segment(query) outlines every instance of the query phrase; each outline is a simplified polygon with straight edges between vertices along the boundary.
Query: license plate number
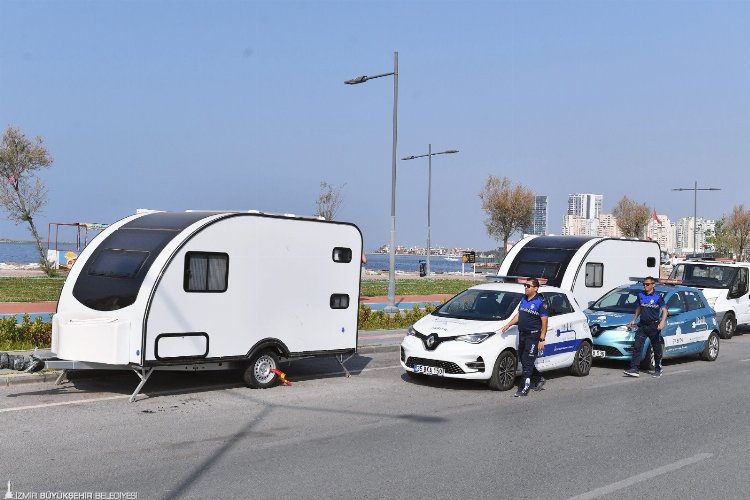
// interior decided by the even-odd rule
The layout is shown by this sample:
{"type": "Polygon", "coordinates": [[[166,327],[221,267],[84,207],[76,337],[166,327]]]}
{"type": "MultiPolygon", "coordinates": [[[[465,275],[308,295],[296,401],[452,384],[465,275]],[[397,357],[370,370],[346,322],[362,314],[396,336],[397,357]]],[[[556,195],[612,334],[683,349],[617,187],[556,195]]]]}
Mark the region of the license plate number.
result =
{"type": "Polygon", "coordinates": [[[592,349],[592,356],[595,357],[599,357],[604,358],[606,355],[606,351],[602,350],[598,350],[594,349],[593,351],[592,349]]]}
{"type": "Polygon", "coordinates": [[[415,364],[414,367],[414,373],[420,373],[428,375],[443,376],[445,372],[444,368],[440,367],[434,367],[415,364]]]}

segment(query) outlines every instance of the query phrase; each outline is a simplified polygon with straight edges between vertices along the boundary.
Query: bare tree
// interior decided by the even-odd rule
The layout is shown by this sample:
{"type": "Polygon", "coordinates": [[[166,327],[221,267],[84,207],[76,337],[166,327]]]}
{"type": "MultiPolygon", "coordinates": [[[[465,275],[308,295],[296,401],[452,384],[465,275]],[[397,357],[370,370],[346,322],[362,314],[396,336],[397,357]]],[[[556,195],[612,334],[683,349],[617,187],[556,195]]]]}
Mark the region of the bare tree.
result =
{"type": "Polygon", "coordinates": [[[509,237],[516,232],[531,225],[533,217],[534,198],[535,194],[529,189],[521,185],[513,186],[508,178],[497,178],[491,175],[487,179],[485,186],[479,195],[483,209],[489,217],[485,220],[488,235],[503,242],[502,251],[506,252],[509,237]]]}
{"type": "Polygon", "coordinates": [[[320,186],[320,193],[316,203],[317,207],[316,211],[313,215],[322,217],[326,220],[332,220],[341,207],[343,200],[343,195],[342,191],[345,184],[336,187],[324,181],[321,181],[320,186]]]}
{"type": "Polygon", "coordinates": [[[43,143],[43,137],[38,137],[32,143],[19,129],[8,127],[3,136],[0,146],[0,204],[6,211],[10,220],[16,224],[27,223],[34,239],[38,250],[42,269],[47,275],[55,275],[55,270],[48,260],[40,237],[34,223],[34,216],[39,213],[46,203],[47,195],[47,190],[44,184],[37,176],[38,171],[51,165],[53,161],[43,143]]]}
{"type": "Polygon", "coordinates": [[[614,206],[613,215],[616,219],[619,228],[625,237],[642,238],[645,232],[647,226],[651,218],[652,210],[645,204],[639,204],[625,196],[614,206]]]}
{"type": "Polygon", "coordinates": [[[733,213],[726,218],[726,223],[725,227],[730,239],[732,249],[735,253],[738,260],[742,260],[745,252],[750,243],[750,211],[746,211],[743,204],[733,207],[733,213]]]}

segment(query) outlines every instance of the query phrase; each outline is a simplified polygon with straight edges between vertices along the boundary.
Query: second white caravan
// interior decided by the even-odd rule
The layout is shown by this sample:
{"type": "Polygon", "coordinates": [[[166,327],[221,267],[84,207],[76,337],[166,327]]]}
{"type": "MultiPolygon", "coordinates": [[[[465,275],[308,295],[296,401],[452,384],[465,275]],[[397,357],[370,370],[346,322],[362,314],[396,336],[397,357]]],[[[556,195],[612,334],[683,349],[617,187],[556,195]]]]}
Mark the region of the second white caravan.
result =
{"type": "Polygon", "coordinates": [[[501,263],[498,276],[520,276],[546,278],[548,285],[572,291],[575,298],[583,308],[611,289],[630,281],[630,277],[639,277],[652,276],[658,279],[660,271],[660,248],[657,242],[648,240],[579,236],[527,236],[514,245],[501,263]]]}

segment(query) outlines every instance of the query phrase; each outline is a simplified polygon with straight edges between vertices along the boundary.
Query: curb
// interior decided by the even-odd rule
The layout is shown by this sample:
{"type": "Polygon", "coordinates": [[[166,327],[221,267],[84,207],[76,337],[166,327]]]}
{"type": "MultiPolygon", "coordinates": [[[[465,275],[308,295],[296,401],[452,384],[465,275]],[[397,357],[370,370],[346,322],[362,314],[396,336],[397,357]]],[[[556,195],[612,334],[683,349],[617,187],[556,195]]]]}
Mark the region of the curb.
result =
{"type": "Polygon", "coordinates": [[[395,344],[393,345],[371,345],[363,346],[357,349],[357,354],[367,354],[378,353],[395,352],[399,352],[400,348],[400,344],[395,344]]]}
{"type": "Polygon", "coordinates": [[[56,370],[43,373],[22,373],[11,375],[3,375],[0,379],[0,385],[7,387],[13,385],[44,383],[54,383],[59,375],[60,371],[56,370]]]}

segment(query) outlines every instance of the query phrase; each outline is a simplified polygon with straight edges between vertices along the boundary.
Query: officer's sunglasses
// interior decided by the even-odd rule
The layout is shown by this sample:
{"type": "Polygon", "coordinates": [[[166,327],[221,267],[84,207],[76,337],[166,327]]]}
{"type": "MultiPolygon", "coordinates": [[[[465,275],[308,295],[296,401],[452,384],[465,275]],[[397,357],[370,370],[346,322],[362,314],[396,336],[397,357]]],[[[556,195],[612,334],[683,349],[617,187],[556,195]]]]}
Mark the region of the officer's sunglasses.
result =
{"type": "Polygon", "coordinates": [[[524,288],[529,288],[534,287],[534,285],[526,284],[524,284],[524,288]]]}
{"type": "Polygon", "coordinates": [[[652,282],[644,282],[644,286],[652,286],[656,283],[652,282]]]}

